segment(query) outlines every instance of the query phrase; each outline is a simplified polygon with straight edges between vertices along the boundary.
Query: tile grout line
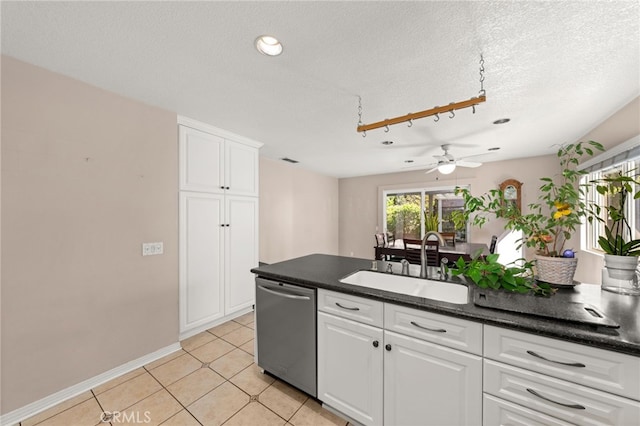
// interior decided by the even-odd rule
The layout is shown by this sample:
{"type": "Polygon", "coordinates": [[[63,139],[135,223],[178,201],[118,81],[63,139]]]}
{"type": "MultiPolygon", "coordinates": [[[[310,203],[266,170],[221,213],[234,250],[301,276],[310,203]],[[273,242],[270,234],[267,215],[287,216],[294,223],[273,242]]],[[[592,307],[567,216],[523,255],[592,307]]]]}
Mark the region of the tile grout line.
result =
{"type": "MultiPolygon", "coordinates": [[[[192,417],[202,426],[202,424],[188,409],[177,397],[154,376],[149,371],[149,373],[153,378],[162,388],[161,390],[164,389],[186,412],[188,412],[191,417],[192,417]]],[[[183,410],[179,410],[179,411],[175,413],[167,419],[166,419],[161,423],[160,424],[164,423],[176,415],[183,410]]],[[[182,379],[183,378],[179,379],[174,382],[170,384],[172,384],[178,381],[182,379]]],[[[182,378],[186,377],[193,373],[191,373],[184,377],[182,378]]]]}
{"type": "MultiPolygon", "coordinates": [[[[228,379],[221,375],[213,369],[208,366],[200,368],[210,368],[214,372],[224,379],[224,381],[218,385],[211,389],[203,395],[193,401],[188,405],[192,405],[222,385],[227,382],[237,388],[244,393],[248,395],[245,391],[241,389],[233,383],[228,379]]],[[[202,426],[202,422],[189,410],[189,408],[176,398],[176,396],[156,378],[149,372],[152,377],[176,400],[183,408],[186,411],[202,426]]],[[[230,417],[224,422],[226,422],[244,408],[251,402],[249,400],[249,403],[245,404],[230,417]]],[[[185,352],[198,361],[201,362],[197,357],[191,354],[191,352],[183,348],[182,348],[185,352]]],[[[238,374],[251,366],[253,363],[252,364],[244,368],[229,378],[235,377],[238,374]]],[[[226,355],[232,351],[230,351],[207,363],[208,364],[226,355]]],[[[172,384],[192,374],[196,371],[190,373],[183,377],[170,384],[172,384]]],[[[234,349],[241,349],[230,342],[226,342],[234,347],[234,349]]],[[[195,350],[206,344],[211,342],[207,342],[191,350],[195,350]]],[[[215,335],[207,330],[205,330],[216,337],[216,338],[221,339],[221,337],[215,335]]],[[[248,396],[251,397],[251,395],[248,396]]]]}

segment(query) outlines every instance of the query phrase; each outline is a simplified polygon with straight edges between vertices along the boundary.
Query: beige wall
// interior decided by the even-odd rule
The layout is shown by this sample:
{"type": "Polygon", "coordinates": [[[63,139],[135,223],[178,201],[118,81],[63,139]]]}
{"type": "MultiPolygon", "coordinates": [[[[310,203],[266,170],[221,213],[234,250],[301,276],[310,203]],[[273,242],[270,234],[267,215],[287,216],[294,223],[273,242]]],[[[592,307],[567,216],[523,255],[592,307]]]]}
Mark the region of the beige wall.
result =
{"type": "Polygon", "coordinates": [[[260,262],[272,263],[313,253],[338,254],[338,179],[321,175],[281,161],[260,157],[260,262]]]}
{"type": "Polygon", "coordinates": [[[2,211],[1,215],[2,327],[2,413],[6,413],[176,342],[178,334],[178,235],[176,114],[139,103],[7,57],[2,57],[2,211]],[[164,241],[164,255],[141,257],[141,242],[164,241]]]}
{"type": "MultiPolygon", "coordinates": [[[[383,189],[406,188],[433,188],[446,186],[469,185],[474,195],[479,195],[497,187],[505,179],[512,178],[523,182],[522,193],[522,203],[523,207],[537,200],[540,177],[554,175],[558,170],[556,156],[547,156],[526,159],[487,163],[476,169],[458,168],[452,175],[446,176],[433,173],[427,175],[419,171],[340,179],[340,212],[339,216],[340,232],[340,255],[373,258],[374,234],[378,229],[382,230],[382,193],[383,189]]],[[[579,140],[597,140],[609,148],[623,142],[640,133],[640,98],[634,98],[630,103],[624,106],[609,118],[596,126],[593,130],[579,140]]],[[[579,256],[580,260],[576,276],[577,281],[600,283],[600,272],[603,257],[580,251],[579,256]]],[[[482,229],[474,228],[470,231],[470,241],[475,242],[488,242],[493,234],[499,235],[503,232],[504,220],[496,220],[489,223],[482,229]]],[[[569,245],[576,249],[580,249],[580,236],[576,235],[570,240],[569,245]]],[[[527,257],[533,257],[533,251],[527,250],[527,257]]]]}

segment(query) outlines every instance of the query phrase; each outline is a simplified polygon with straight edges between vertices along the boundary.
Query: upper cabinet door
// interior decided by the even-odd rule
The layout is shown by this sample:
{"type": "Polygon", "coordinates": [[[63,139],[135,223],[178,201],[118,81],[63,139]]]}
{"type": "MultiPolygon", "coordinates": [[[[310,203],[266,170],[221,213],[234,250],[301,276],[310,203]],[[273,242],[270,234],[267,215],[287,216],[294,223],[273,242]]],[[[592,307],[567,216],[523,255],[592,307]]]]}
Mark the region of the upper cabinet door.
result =
{"type": "Polygon", "coordinates": [[[225,140],[220,137],[188,127],[179,126],[180,175],[180,190],[214,193],[223,193],[225,189],[224,152],[225,140]]]}
{"type": "Polygon", "coordinates": [[[258,178],[258,149],[239,143],[227,140],[225,152],[225,185],[227,193],[237,195],[254,196],[258,196],[259,189],[258,178]]]}

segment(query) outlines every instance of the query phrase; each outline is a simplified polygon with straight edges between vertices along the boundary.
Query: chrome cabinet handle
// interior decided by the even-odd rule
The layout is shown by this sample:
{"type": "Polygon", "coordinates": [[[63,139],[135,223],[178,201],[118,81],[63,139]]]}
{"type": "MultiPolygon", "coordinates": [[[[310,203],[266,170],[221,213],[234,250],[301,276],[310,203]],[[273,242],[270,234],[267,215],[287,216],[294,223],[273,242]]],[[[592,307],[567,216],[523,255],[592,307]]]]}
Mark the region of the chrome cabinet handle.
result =
{"type": "Polygon", "coordinates": [[[272,294],[286,298],[292,299],[303,300],[311,300],[311,298],[307,296],[304,296],[291,294],[280,292],[260,285],[257,287],[262,290],[272,294]]]}
{"type": "Polygon", "coordinates": [[[586,367],[586,365],[582,363],[576,362],[565,362],[553,360],[547,358],[538,354],[537,353],[530,350],[525,351],[530,355],[546,361],[562,365],[582,368],[586,367]]]}
{"type": "Polygon", "coordinates": [[[565,407],[574,409],[578,409],[583,410],[587,408],[582,405],[578,404],[568,404],[555,401],[551,399],[540,394],[534,390],[529,388],[526,388],[527,392],[528,392],[537,397],[546,401],[565,407]]]}
{"type": "Polygon", "coordinates": [[[340,308],[354,311],[358,311],[360,309],[357,307],[348,307],[344,306],[337,302],[334,303],[340,308]]]}
{"type": "Polygon", "coordinates": [[[434,329],[423,326],[413,321],[409,322],[414,326],[428,331],[442,333],[446,333],[446,330],[444,329],[434,329]]]}

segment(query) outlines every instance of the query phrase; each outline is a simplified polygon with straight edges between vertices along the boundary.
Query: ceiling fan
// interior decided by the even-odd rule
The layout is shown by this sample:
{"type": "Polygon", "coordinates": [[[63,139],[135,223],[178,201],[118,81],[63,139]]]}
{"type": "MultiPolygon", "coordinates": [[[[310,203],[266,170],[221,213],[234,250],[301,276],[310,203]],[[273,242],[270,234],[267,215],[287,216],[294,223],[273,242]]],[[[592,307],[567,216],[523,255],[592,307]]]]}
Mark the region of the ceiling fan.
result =
{"type": "Polygon", "coordinates": [[[426,171],[425,173],[430,173],[437,170],[443,174],[450,174],[455,170],[457,166],[473,168],[478,167],[482,165],[482,163],[470,161],[463,161],[464,159],[470,157],[463,157],[456,160],[448,151],[451,145],[447,144],[443,144],[441,147],[445,153],[442,155],[434,155],[433,157],[437,159],[437,163],[429,165],[434,167],[426,171]]]}

